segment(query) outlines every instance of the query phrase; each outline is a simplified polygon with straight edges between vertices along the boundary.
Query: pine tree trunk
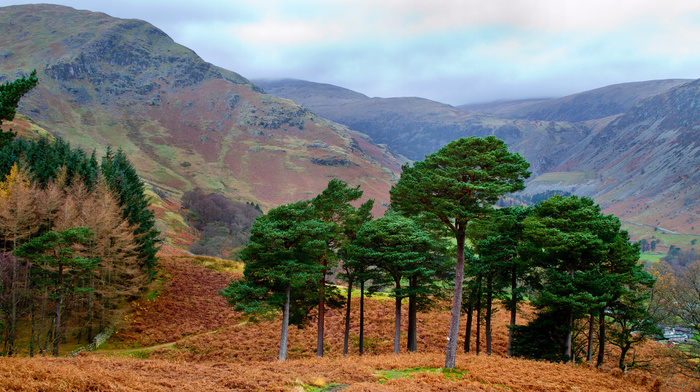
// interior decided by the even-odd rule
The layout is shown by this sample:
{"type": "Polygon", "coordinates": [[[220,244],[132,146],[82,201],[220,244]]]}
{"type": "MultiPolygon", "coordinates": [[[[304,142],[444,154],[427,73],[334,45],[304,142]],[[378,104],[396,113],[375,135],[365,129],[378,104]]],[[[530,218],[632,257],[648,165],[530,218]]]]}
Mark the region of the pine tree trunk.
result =
{"type": "Polygon", "coordinates": [[[593,346],[593,339],[594,331],[595,317],[593,313],[591,313],[589,317],[589,328],[588,335],[587,358],[587,362],[590,364],[592,360],[593,346]]]}
{"type": "Polygon", "coordinates": [[[456,240],[457,242],[457,262],[455,268],[455,282],[453,300],[451,311],[450,324],[447,341],[445,364],[444,368],[451,369],[455,368],[458,334],[460,319],[465,259],[464,260],[465,238],[465,225],[457,224],[456,240]]]}
{"type": "MultiPolygon", "coordinates": [[[[573,334],[573,310],[569,308],[568,313],[568,321],[567,325],[568,331],[566,336],[565,345],[565,357],[567,358],[567,362],[571,361],[573,348],[573,340],[572,342],[573,334]]],[[[572,268],[570,271],[570,275],[573,281],[575,271],[572,268]]]]}
{"type": "Polygon", "coordinates": [[[349,277],[348,282],[347,297],[346,312],[345,321],[344,342],[343,355],[348,355],[349,343],[350,323],[351,309],[352,287],[353,279],[349,277]]]}
{"type": "MultiPolygon", "coordinates": [[[[410,352],[417,352],[417,299],[415,293],[409,296],[408,320],[407,343],[407,350],[410,352]]],[[[417,284],[417,277],[411,277],[410,284],[415,291],[417,284]]]]}
{"type": "Polygon", "coordinates": [[[53,355],[58,358],[59,355],[59,348],[61,333],[61,309],[63,293],[62,287],[63,283],[63,266],[59,263],[58,272],[58,290],[56,302],[56,320],[54,336],[53,345],[53,355]]]}
{"type": "MultiPolygon", "coordinates": [[[[401,319],[401,306],[402,298],[397,294],[395,298],[395,325],[394,348],[394,354],[398,355],[400,352],[400,341],[401,319]]],[[[398,293],[401,287],[400,282],[400,278],[395,279],[396,289],[398,293]]]]}
{"type": "Polygon", "coordinates": [[[364,287],[366,281],[362,280],[360,286],[360,295],[361,293],[360,302],[360,322],[359,343],[359,355],[362,356],[364,352],[364,287]]]}
{"type": "Polygon", "coordinates": [[[606,340],[605,331],[605,310],[601,309],[599,317],[599,348],[596,366],[597,368],[603,364],[605,356],[605,338],[606,340]]]}
{"type": "MultiPolygon", "coordinates": [[[[324,268],[322,272],[322,278],[320,282],[318,313],[317,345],[317,349],[316,354],[317,357],[322,357],[324,353],[324,332],[325,310],[325,276],[326,272],[325,268],[324,268]]],[[[327,263],[324,256],[323,263],[324,267],[328,264],[327,263]]]]}
{"type": "Polygon", "coordinates": [[[572,343],[573,331],[573,311],[569,310],[567,326],[568,330],[565,341],[565,352],[564,354],[566,358],[566,362],[570,362],[572,357],[572,349],[573,341],[572,343]]]}
{"type": "Polygon", "coordinates": [[[470,352],[471,339],[471,335],[473,315],[473,303],[470,302],[468,306],[467,313],[467,319],[465,333],[464,352],[466,353],[470,352]]]}
{"type": "Polygon", "coordinates": [[[278,362],[282,362],[286,361],[287,355],[288,335],[289,315],[290,303],[290,299],[291,283],[288,283],[285,289],[285,302],[283,310],[283,318],[281,334],[280,343],[278,362]]]}
{"type": "Polygon", "coordinates": [[[35,341],[34,339],[35,335],[35,315],[33,303],[30,307],[30,333],[29,352],[29,356],[32,357],[34,356],[34,352],[35,348],[34,349],[35,341]]]}
{"type": "Polygon", "coordinates": [[[517,286],[517,278],[516,274],[515,267],[512,267],[511,272],[511,300],[510,325],[509,329],[508,340],[507,356],[512,358],[512,345],[514,333],[514,328],[516,323],[517,309],[517,298],[516,294],[517,286]]]}
{"type": "Polygon", "coordinates": [[[482,310],[481,303],[481,281],[480,283],[481,278],[478,279],[478,284],[476,302],[476,355],[479,355],[481,351],[481,310],[482,310]]]}
{"type": "Polygon", "coordinates": [[[486,342],[486,352],[489,357],[491,355],[492,337],[491,325],[492,311],[492,279],[490,275],[487,279],[487,293],[486,316],[485,324],[486,342]]]}

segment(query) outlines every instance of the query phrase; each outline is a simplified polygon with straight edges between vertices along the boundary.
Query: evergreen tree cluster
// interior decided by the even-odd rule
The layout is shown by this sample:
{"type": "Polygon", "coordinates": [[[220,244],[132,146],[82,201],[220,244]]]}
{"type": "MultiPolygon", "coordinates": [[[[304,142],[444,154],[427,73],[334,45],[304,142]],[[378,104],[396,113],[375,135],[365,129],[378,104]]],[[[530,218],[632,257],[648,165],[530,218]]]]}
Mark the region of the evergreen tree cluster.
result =
{"type": "MultiPolygon", "coordinates": [[[[79,342],[83,337],[89,343],[97,332],[115,321],[126,300],[138,294],[148,275],[154,276],[158,238],[153,211],[149,211],[143,185],[125,154],[120,150],[114,153],[109,149],[99,164],[93,151],[90,156],[61,139],[51,140],[44,138],[32,141],[15,138],[16,134],[11,131],[0,131],[0,350],[3,355],[14,355],[19,351],[18,328],[20,324],[28,326],[22,335],[29,336],[26,348],[30,355],[50,351],[57,357],[61,341],[65,340],[68,327],[73,326],[79,342]]],[[[38,84],[35,70],[28,76],[0,85],[0,122],[13,119],[21,97],[38,84]]]]}
{"type": "Polygon", "coordinates": [[[421,162],[404,166],[401,178],[391,191],[391,205],[385,216],[374,221],[369,213],[372,204],[354,208],[350,203],[359,198],[362,192],[334,179],[315,199],[281,206],[258,218],[253,225],[251,238],[242,255],[246,265],[243,280],[234,281],[222,293],[236,309],[257,315],[282,311],[283,329],[280,345],[280,360],[286,360],[287,324],[304,325],[315,297],[318,301],[318,355],[322,355],[323,313],[334,287],[326,285],[328,272],[335,270],[348,284],[346,299],[346,352],[353,284],[360,286],[360,354],[363,349],[363,300],[368,282],[368,293],[382,288],[395,298],[395,353],[400,351],[402,299],[409,298],[407,350],[416,351],[415,311],[453,287],[453,307],[444,367],[454,367],[461,312],[467,315],[464,351],[470,351],[472,327],[476,319],[476,347],[479,354],[482,326],[485,333],[487,353],[491,353],[491,320],[496,302],[502,302],[511,315],[508,355],[568,362],[585,357],[590,361],[598,345],[598,364],[602,363],[606,341],[621,348],[620,367],[632,346],[656,331],[648,300],[655,281],[639,264],[639,246],[630,242],[617,217],[602,214],[599,206],[590,199],[573,196],[551,195],[534,206],[494,208],[501,196],[523,189],[528,165],[519,155],[508,152],[505,143],[493,137],[457,139],[421,162]],[[528,325],[516,326],[516,316],[519,306],[527,297],[538,313],[528,325]]]}
{"type": "Polygon", "coordinates": [[[143,184],[123,152],[109,150],[99,164],[94,153],[89,155],[79,149],[74,149],[62,139],[50,140],[43,138],[33,141],[14,139],[0,150],[0,245],[5,267],[0,275],[0,329],[3,353],[10,356],[18,352],[17,328],[20,323],[28,324],[30,329],[22,334],[30,339],[21,347],[31,354],[50,351],[58,356],[58,346],[70,328],[79,340],[89,342],[101,330],[113,322],[127,300],[137,295],[148,277],[155,273],[158,237],[153,212],[147,209],[149,203],[143,191],[143,184]]]}
{"type": "Polygon", "coordinates": [[[0,178],[7,176],[15,164],[27,169],[32,181],[44,189],[61,175],[67,187],[78,181],[84,185],[90,193],[102,178],[117,199],[123,216],[133,228],[139,253],[145,270],[153,276],[157,261],[155,256],[159,240],[159,233],[155,226],[155,215],[148,208],[150,204],[143,183],[125,154],[120,149],[115,153],[109,148],[99,164],[94,151],[89,155],[80,149],[70,147],[68,142],[60,138],[53,140],[43,138],[33,141],[19,138],[13,140],[0,151],[0,178]]]}

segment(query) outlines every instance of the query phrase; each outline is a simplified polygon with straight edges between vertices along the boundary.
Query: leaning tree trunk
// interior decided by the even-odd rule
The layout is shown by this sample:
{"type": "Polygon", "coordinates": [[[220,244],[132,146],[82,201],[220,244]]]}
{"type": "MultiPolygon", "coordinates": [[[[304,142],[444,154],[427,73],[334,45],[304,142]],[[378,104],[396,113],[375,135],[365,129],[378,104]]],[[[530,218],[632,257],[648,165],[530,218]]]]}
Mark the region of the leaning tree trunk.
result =
{"type": "Polygon", "coordinates": [[[456,223],[457,229],[456,235],[457,249],[457,262],[455,268],[455,282],[452,307],[451,309],[450,324],[447,341],[445,363],[445,368],[451,369],[455,367],[458,335],[460,320],[465,261],[464,257],[465,243],[465,225],[460,223],[456,223]]]}
{"type": "Polygon", "coordinates": [[[626,365],[625,366],[626,355],[629,351],[631,348],[631,343],[628,342],[628,343],[622,346],[619,360],[618,367],[622,370],[624,370],[626,365]]]}
{"type": "Polygon", "coordinates": [[[286,285],[285,291],[285,302],[283,310],[283,318],[280,342],[278,362],[282,362],[286,361],[287,354],[288,338],[289,313],[290,309],[290,300],[291,282],[286,285]]]}
{"type": "Polygon", "coordinates": [[[343,356],[348,354],[349,343],[350,321],[351,309],[352,287],[353,279],[349,277],[348,281],[347,298],[346,309],[345,326],[344,337],[344,341],[343,356]]]}

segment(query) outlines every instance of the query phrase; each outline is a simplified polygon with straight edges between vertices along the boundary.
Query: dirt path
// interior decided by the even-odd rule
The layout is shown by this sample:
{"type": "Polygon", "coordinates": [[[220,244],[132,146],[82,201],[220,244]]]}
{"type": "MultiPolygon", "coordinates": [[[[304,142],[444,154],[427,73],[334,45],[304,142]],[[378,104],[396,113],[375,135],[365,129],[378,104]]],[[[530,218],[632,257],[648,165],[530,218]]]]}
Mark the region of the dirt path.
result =
{"type": "Polygon", "coordinates": [[[185,339],[182,339],[174,342],[159,344],[159,345],[137,348],[130,349],[112,350],[102,350],[92,351],[91,354],[109,354],[126,353],[144,351],[148,351],[167,347],[172,346],[185,339]]]}
{"type": "MultiPolygon", "coordinates": [[[[127,349],[111,350],[98,350],[90,352],[92,354],[109,354],[126,353],[144,351],[149,351],[168,347],[173,346],[179,343],[184,342],[188,339],[199,336],[207,334],[213,334],[219,332],[217,331],[208,331],[197,334],[191,335],[172,342],[164,343],[152,346],[136,348],[127,349]]],[[[247,324],[247,322],[242,322],[232,327],[233,328],[237,328],[243,326],[247,324]]]]}

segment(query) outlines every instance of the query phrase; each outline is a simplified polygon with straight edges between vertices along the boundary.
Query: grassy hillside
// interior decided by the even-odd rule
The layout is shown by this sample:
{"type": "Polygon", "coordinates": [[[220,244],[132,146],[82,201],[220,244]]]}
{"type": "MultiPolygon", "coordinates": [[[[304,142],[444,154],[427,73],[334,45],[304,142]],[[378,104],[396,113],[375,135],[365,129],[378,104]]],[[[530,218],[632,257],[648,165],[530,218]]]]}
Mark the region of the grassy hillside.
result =
{"type": "MultiPolygon", "coordinates": [[[[8,80],[37,69],[40,84],[22,100],[18,112],[31,118],[32,123],[16,123],[17,128],[37,126],[88,151],[95,149],[100,156],[108,146],[124,150],[144,180],[176,197],[195,187],[223,194],[233,200],[254,202],[266,210],[279,204],[307,198],[320,192],[331,178],[339,178],[353,185],[361,185],[366,197],[388,203],[388,191],[401,163],[385,149],[376,145],[366,136],[321,118],[291,101],[262,93],[261,89],[243,77],[205,62],[189,49],[177,44],[161,31],[144,21],[119,19],[103,14],[50,5],[5,6],[0,13],[0,58],[0,81],[8,80]]],[[[376,203],[379,215],[383,210],[382,203],[376,203]]]]}

